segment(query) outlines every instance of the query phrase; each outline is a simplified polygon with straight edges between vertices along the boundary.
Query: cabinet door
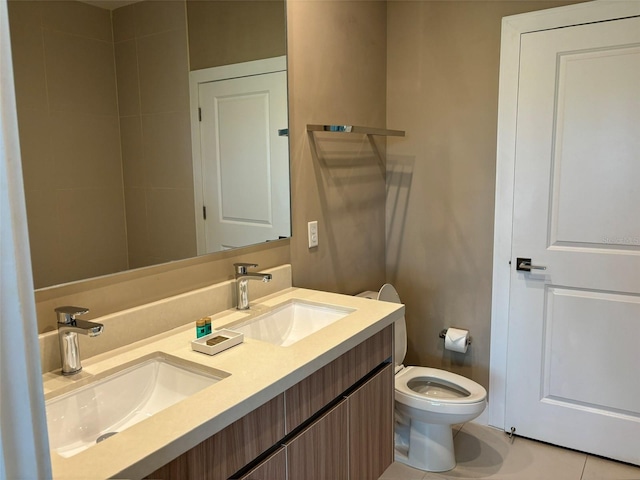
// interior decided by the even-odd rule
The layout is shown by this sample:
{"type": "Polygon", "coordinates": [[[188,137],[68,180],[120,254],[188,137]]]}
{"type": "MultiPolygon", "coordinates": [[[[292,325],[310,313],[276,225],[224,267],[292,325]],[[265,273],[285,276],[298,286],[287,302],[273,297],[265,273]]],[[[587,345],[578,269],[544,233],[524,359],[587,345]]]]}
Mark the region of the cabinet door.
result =
{"type": "Polygon", "coordinates": [[[238,478],[238,480],[287,480],[286,467],[286,449],[283,447],[270,456],[262,462],[255,468],[248,473],[238,478]]]}
{"type": "Polygon", "coordinates": [[[382,370],[348,397],[349,423],[349,460],[350,480],[363,480],[376,479],[380,477],[393,460],[394,448],[393,431],[394,373],[391,363],[382,370]]]}
{"type": "Polygon", "coordinates": [[[346,401],[342,401],[292,440],[286,445],[287,451],[288,479],[293,480],[347,480],[349,475],[348,458],[348,409],[346,401]]]}

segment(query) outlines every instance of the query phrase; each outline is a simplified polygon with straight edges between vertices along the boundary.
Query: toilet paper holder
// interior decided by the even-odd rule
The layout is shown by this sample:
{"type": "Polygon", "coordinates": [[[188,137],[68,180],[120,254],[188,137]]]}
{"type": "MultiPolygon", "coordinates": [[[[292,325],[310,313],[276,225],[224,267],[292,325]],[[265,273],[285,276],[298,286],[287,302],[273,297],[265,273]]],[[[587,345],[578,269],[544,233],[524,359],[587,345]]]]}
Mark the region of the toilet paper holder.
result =
{"type": "MultiPolygon", "coordinates": [[[[445,339],[446,338],[447,330],[449,329],[442,329],[439,334],[439,338],[445,339]]],[[[468,347],[472,343],[471,338],[471,336],[469,336],[464,344],[468,347]]]]}

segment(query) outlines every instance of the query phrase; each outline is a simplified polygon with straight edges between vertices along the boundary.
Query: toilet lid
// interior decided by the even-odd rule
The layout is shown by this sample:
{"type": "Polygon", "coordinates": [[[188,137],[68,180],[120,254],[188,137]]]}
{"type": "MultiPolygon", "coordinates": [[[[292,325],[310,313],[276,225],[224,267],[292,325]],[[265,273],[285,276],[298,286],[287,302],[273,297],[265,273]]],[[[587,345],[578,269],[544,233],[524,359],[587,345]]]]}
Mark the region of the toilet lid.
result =
{"type": "MultiPolygon", "coordinates": [[[[403,361],[406,355],[407,347],[406,323],[404,315],[403,317],[395,322],[394,327],[395,349],[395,361],[396,365],[400,365],[403,361]]],[[[400,304],[402,303],[396,289],[390,284],[384,284],[378,293],[377,300],[400,304]]]]}

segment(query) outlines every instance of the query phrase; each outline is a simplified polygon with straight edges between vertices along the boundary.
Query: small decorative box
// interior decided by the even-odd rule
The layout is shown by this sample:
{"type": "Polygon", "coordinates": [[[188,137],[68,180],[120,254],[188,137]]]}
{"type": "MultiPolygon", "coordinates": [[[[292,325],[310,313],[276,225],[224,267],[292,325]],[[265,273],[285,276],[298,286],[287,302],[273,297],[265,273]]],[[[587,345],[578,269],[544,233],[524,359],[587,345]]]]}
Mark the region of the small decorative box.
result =
{"type": "Polygon", "coordinates": [[[225,329],[213,330],[212,333],[191,341],[192,350],[210,355],[214,355],[233,346],[243,343],[244,337],[243,333],[225,329]]]}

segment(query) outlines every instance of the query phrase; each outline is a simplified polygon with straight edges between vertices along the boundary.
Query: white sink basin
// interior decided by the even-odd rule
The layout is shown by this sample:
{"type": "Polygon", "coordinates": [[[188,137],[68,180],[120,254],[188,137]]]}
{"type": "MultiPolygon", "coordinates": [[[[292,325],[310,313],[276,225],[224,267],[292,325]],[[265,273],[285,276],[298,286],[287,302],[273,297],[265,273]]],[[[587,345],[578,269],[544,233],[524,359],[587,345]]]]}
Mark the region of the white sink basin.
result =
{"type": "Polygon", "coordinates": [[[89,379],[78,381],[81,386],[46,401],[46,411],[50,448],[63,457],[70,457],[129,427],[190,396],[228,376],[225,372],[209,369],[160,353],[155,353],[138,360],[134,363],[89,379]]]}
{"type": "Polygon", "coordinates": [[[235,331],[241,332],[247,337],[267,342],[281,346],[289,346],[346,316],[356,310],[347,308],[309,303],[298,300],[292,300],[263,315],[231,327],[235,331]]]}

